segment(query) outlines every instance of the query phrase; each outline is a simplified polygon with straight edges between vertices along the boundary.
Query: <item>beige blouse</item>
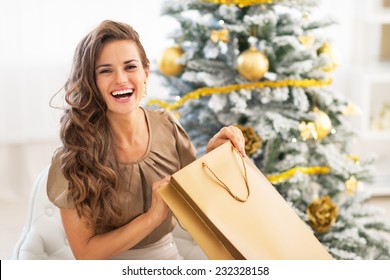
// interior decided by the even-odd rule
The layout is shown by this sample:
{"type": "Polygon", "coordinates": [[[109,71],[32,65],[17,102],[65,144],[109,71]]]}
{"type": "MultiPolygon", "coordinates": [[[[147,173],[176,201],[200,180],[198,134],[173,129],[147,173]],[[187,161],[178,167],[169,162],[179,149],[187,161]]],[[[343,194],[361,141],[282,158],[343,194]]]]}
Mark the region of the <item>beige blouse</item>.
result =
{"type": "MultiPolygon", "coordinates": [[[[171,113],[164,111],[153,111],[144,109],[150,136],[147,150],[142,158],[135,162],[120,163],[119,179],[120,179],[119,197],[123,211],[123,218],[120,224],[115,224],[114,227],[119,227],[127,223],[136,217],[144,213],[149,209],[151,201],[151,188],[153,183],[168,175],[171,175],[196,159],[196,151],[187,134],[179,123],[171,113]]],[[[74,203],[67,194],[68,188],[68,182],[64,177],[60,168],[60,163],[59,154],[53,157],[49,172],[47,186],[47,193],[49,198],[54,204],[60,208],[74,208],[74,203]]],[[[157,241],[173,229],[172,218],[171,212],[165,221],[133,248],[139,248],[157,241]]]]}

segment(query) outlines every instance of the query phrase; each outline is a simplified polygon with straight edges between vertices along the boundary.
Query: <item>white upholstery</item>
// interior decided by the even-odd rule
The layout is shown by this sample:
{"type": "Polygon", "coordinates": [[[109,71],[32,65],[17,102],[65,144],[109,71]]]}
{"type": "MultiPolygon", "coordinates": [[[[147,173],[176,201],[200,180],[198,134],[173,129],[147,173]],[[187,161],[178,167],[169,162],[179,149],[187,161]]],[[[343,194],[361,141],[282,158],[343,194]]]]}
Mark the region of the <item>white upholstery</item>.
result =
{"type": "MultiPolygon", "coordinates": [[[[27,220],[20,238],[15,247],[12,258],[15,259],[74,259],[65,234],[61,220],[58,208],[49,201],[46,192],[46,187],[48,168],[47,166],[36,179],[30,201],[27,220]]],[[[188,233],[177,226],[173,232],[174,238],[180,252],[185,259],[207,259],[204,254],[188,233]]]]}

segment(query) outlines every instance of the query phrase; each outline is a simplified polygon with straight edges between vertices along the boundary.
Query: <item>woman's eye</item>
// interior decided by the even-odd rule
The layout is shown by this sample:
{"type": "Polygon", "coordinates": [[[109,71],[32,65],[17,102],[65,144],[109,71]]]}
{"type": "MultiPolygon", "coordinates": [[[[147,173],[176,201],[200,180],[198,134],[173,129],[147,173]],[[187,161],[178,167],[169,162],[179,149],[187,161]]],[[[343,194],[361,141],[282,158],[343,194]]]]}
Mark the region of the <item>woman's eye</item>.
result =
{"type": "Polygon", "coordinates": [[[100,74],[110,73],[112,71],[109,69],[102,69],[99,71],[99,75],[100,74]]]}
{"type": "Polygon", "coordinates": [[[129,70],[137,68],[137,66],[135,65],[126,65],[125,68],[127,70],[129,70]]]}
{"type": "Polygon", "coordinates": [[[101,69],[96,73],[99,74],[104,74],[111,73],[111,69],[101,69]]]}

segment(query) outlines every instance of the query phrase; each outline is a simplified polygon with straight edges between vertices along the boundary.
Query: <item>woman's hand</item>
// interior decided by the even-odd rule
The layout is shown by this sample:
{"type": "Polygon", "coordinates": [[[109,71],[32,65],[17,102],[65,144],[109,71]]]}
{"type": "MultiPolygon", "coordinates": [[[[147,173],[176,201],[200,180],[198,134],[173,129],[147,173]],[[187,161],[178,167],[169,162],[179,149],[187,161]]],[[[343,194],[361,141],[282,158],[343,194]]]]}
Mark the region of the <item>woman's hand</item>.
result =
{"type": "Polygon", "coordinates": [[[148,216],[149,214],[152,219],[152,221],[158,225],[165,220],[168,214],[169,210],[168,206],[166,204],[163,200],[158,192],[158,190],[161,186],[170,181],[171,177],[167,176],[161,180],[154,183],[153,182],[152,189],[152,198],[151,205],[148,211],[147,210],[148,216]]]}
{"type": "Polygon", "coordinates": [[[137,217],[128,223],[120,227],[102,234],[96,234],[94,229],[88,226],[88,220],[79,216],[75,208],[65,209],[60,209],[61,217],[68,240],[73,253],[76,259],[110,259],[115,256],[128,250],[137,244],[149,234],[166,219],[169,209],[161,197],[157,190],[165,183],[171,181],[169,176],[153,184],[152,189],[152,199],[150,209],[144,214],[137,217]]]}
{"type": "Polygon", "coordinates": [[[206,148],[206,153],[210,152],[211,151],[221,145],[230,140],[235,148],[244,156],[245,156],[245,140],[241,130],[238,128],[234,126],[227,126],[229,127],[224,127],[216,134],[210,139],[206,148]]]}

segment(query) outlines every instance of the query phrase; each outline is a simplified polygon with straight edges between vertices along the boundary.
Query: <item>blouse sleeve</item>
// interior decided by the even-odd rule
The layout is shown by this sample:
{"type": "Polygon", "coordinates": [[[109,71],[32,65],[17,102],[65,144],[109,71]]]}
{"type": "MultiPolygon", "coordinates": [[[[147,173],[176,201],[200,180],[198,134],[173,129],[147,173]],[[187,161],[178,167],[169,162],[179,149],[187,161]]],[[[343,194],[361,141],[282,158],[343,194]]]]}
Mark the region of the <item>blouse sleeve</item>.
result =
{"type": "Polygon", "coordinates": [[[175,116],[171,112],[167,112],[169,120],[173,123],[174,129],[174,133],[176,140],[176,146],[179,157],[180,163],[180,169],[191,163],[195,160],[196,160],[196,150],[190,139],[188,135],[184,129],[175,116]]]}
{"type": "Polygon", "coordinates": [[[68,187],[69,183],[64,176],[61,169],[60,158],[59,153],[56,153],[53,158],[48,172],[47,189],[47,193],[49,200],[59,208],[74,208],[74,204],[68,195],[68,187]]]}

